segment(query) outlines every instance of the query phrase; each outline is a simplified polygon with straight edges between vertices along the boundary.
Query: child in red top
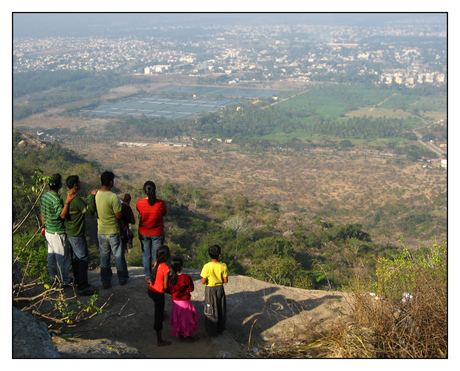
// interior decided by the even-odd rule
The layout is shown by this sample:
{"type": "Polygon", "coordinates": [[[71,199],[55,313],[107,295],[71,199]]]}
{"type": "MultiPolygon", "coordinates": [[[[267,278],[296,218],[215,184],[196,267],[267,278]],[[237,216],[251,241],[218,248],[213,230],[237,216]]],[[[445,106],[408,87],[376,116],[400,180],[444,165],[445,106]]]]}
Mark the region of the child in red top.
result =
{"type": "Polygon", "coordinates": [[[165,292],[169,287],[169,275],[170,269],[166,263],[166,262],[170,257],[170,251],[168,246],[163,245],[158,248],[155,265],[154,265],[150,279],[150,284],[148,290],[149,297],[153,300],[155,305],[154,324],[154,329],[157,335],[157,346],[164,346],[171,345],[171,342],[163,340],[161,332],[163,327],[165,300],[165,292]]]}
{"type": "Polygon", "coordinates": [[[170,320],[171,328],[171,336],[179,337],[180,343],[187,339],[187,342],[191,343],[199,340],[199,338],[191,336],[198,330],[198,315],[190,298],[190,294],[194,289],[193,281],[189,275],[180,273],[183,267],[183,260],[180,258],[173,258],[171,261],[171,267],[169,283],[169,287],[173,302],[172,312],[170,320]]]}

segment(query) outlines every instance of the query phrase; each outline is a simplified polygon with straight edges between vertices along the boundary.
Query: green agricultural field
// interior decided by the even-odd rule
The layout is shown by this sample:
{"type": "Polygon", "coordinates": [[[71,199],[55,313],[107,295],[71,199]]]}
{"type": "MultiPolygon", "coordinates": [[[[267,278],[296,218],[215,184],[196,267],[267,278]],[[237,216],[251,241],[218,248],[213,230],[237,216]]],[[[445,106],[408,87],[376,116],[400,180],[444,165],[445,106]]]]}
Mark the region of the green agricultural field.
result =
{"type": "Polygon", "coordinates": [[[406,126],[409,128],[419,127],[427,124],[421,117],[417,116],[410,112],[399,109],[391,109],[379,107],[363,107],[356,110],[348,112],[343,119],[355,117],[362,117],[367,116],[375,119],[377,118],[400,119],[404,126],[406,126]]]}
{"type": "MultiPolygon", "coordinates": [[[[446,118],[446,98],[440,95],[440,91],[431,93],[429,97],[422,94],[427,94],[426,90],[418,91],[402,87],[398,88],[382,86],[334,85],[316,86],[274,106],[274,110],[279,110],[280,116],[278,125],[270,125],[270,134],[265,131],[264,135],[251,135],[251,139],[259,139],[275,141],[287,145],[292,141],[311,141],[318,144],[331,140],[338,142],[345,139],[350,140],[352,145],[361,144],[380,144],[394,143],[398,145],[407,138],[408,130],[418,128],[432,124],[446,118]],[[429,98],[433,99],[432,103],[429,98]]],[[[443,140],[441,135],[437,140],[443,140]]]]}
{"type": "Polygon", "coordinates": [[[373,107],[390,98],[396,91],[386,88],[369,86],[349,85],[330,85],[326,86],[316,87],[291,99],[277,105],[277,108],[285,109],[300,116],[303,114],[307,115],[305,122],[311,122],[314,116],[318,116],[324,119],[334,119],[346,114],[350,111],[355,110],[361,107],[373,107]]]}
{"type": "MultiPolygon", "coordinates": [[[[423,96],[409,89],[396,89],[384,86],[334,85],[327,85],[313,88],[286,101],[276,105],[277,108],[286,110],[292,118],[293,127],[297,124],[311,124],[321,120],[345,122],[347,118],[366,117],[372,119],[379,119],[379,118],[400,120],[404,127],[413,128],[423,126],[446,118],[447,98],[442,96],[423,96]]],[[[309,136],[309,132],[302,131],[294,133],[275,131],[273,139],[283,138],[289,134],[299,139],[309,136]]]]}
{"type": "Polygon", "coordinates": [[[292,138],[294,138],[305,141],[307,139],[311,139],[312,135],[309,131],[300,129],[290,130],[285,131],[287,132],[283,132],[281,128],[277,127],[274,131],[274,132],[268,135],[263,136],[264,139],[277,141],[281,143],[285,143],[286,142],[291,141],[292,138]]]}
{"type": "Polygon", "coordinates": [[[409,96],[402,94],[397,94],[381,105],[382,108],[395,109],[393,108],[400,109],[411,111],[437,111],[446,112],[447,102],[447,98],[439,96],[439,97],[433,96],[425,97],[413,96],[415,95],[409,96]]]}
{"type": "Polygon", "coordinates": [[[414,104],[414,108],[420,110],[427,112],[438,112],[443,115],[446,116],[447,112],[447,98],[445,97],[434,97],[432,98],[428,97],[424,97],[414,104]]]}

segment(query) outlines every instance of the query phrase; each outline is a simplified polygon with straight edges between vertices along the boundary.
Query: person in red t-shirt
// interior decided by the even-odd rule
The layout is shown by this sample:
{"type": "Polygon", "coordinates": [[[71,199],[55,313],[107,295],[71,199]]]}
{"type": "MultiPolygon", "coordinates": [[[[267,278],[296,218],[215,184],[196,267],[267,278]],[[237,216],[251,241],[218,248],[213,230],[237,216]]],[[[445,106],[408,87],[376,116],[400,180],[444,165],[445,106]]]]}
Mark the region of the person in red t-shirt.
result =
{"type": "Polygon", "coordinates": [[[169,289],[169,275],[170,269],[166,262],[171,257],[170,251],[168,246],[163,245],[158,248],[155,265],[154,265],[150,279],[150,284],[148,290],[149,297],[153,300],[155,305],[154,322],[154,329],[157,335],[157,346],[164,346],[171,345],[171,342],[163,340],[161,331],[163,327],[165,300],[165,290],[169,289]]]}
{"type": "Polygon", "coordinates": [[[198,339],[200,338],[191,336],[198,330],[198,315],[190,298],[190,294],[194,289],[193,281],[189,275],[180,273],[183,267],[183,260],[179,257],[171,259],[171,267],[169,283],[169,287],[173,302],[172,311],[170,320],[171,328],[171,336],[178,337],[181,343],[185,339],[190,343],[200,340],[198,339]]]}
{"type": "Polygon", "coordinates": [[[158,247],[164,245],[165,239],[164,226],[163,217],[167,215],[167,208],[164,201],[156,197],[156,186],[151,180],[144,183],[143,189],[146,195],[146,198],[138,200],[136,204],[136,208],[139,213],[139,238],[141,242],[143,254],[142,258],[143,262],[145,277],[146,281],[149,281],[152,270],[152,264],[158,247]]]}

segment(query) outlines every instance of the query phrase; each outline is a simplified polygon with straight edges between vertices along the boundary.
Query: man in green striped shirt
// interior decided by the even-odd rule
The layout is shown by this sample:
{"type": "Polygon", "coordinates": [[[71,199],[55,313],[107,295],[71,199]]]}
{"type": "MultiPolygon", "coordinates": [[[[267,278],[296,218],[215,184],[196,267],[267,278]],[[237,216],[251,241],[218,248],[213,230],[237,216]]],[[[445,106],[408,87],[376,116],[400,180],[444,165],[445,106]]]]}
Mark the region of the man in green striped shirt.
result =
{"type": "Polygon", "coordinates": [[[44,194],[41,199],[41,208],[42,228],[41,235],[46,238],[48,246],[48,267],[50,278],[54,280],[56,277],[62,284],[71,284],[71,278],[69,277],[70,265],[70,255],[69,248],[64,226],[64,217],[68,210],[70,202],[76,195],[68,193],[64,206],[61,199],[57,193],[62,186],[61,174],[54,174],[49,184],[50,191],[44,194]]]}

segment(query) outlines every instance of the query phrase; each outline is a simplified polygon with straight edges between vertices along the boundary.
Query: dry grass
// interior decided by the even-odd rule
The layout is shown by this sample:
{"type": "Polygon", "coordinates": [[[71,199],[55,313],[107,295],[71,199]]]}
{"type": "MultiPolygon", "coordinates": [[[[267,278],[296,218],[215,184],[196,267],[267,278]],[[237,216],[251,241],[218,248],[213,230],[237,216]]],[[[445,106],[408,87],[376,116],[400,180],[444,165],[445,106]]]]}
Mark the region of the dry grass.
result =
{"type": "MultiPolygon", "coordinates": [[[[415,359],[446,358],[448,342],[447,333],[447,292],[445,250],[437,250],[431,257],[440,258],[438,262],[430,261],[430,255],[426,255],[419,259],[411,257],[400,259],[395,266],[390,263],[389,268],[381,272],[379,279],[381,285],[383,280],[393,284],[392,290],[403,289],[411,286],[411,292],[401,298],[371,295],[365,288],[369,288],[371,283],[368,277],[356,276],[355,288],[352,294],[352,316],[333,324],[329,330],[321,333],[307,332],[298,337],[284,343],[263,350],[258,355],[263,358],[407,358],[415,359]],[[402,281],[399,273],[396,277],[389,274],[393,268],[399,272],[410,271],[402,281]]],[[[386,292],[381,286],[380,292],[386,292]]]]}
{"type": "Polygon", "coordinates": [[[423,275],[418,280],[412,301],[404,304],[395,300],[385,299],[378,300],[366,294],[355,294],[355,320],[359,325],[369,329],[373,339],[374,348],[373,357],[380,358],[447,358],[447,287],[431,277],[423,275]]]}

